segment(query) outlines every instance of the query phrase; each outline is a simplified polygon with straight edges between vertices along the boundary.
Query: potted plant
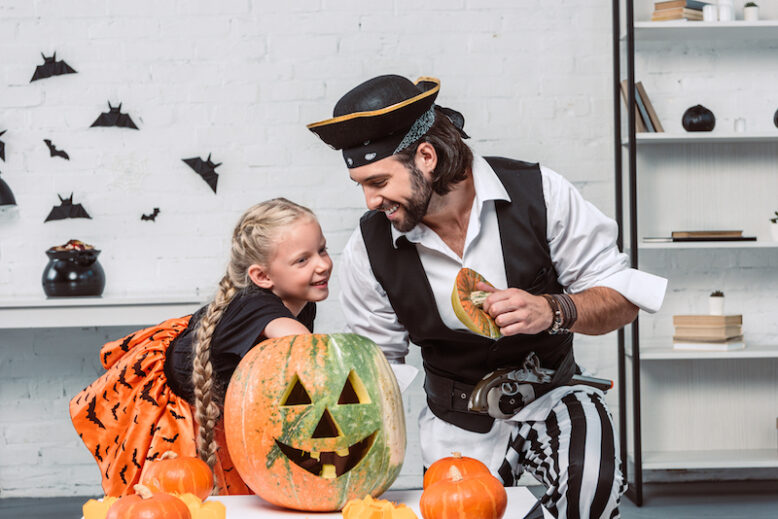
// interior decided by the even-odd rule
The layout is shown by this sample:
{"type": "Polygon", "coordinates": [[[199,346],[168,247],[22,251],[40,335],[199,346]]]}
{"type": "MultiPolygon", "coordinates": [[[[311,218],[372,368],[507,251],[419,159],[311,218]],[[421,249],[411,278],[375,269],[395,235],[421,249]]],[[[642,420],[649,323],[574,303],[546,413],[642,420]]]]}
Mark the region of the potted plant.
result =
{"type": "Polygon", "coordinates": [[[758,5],[754,2],[746,2],[744,5],[744,21],[757,21],[759,18],[759,9],[758,5]]]}
{"type": "Polygon", "coordinates": [[[770,218],[771,223],[770,228],[771,236],[773,241],[778,241],[778,211],[774,211],[774,217],[770,218]]]}
{"type": "Polygon", "coordinates": [[[712,315],[724,315],[724,292],[716,290],[710,294],[709,299],[709,313],[712,315]]]}

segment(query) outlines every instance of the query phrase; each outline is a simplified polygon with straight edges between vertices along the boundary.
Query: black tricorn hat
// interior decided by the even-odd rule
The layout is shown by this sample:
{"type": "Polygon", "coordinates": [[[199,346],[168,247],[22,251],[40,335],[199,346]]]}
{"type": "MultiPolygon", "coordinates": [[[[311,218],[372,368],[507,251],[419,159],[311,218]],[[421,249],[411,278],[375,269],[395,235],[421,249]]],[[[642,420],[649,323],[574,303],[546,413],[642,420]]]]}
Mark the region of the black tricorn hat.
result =
{"type": "Polygon", "coordinates": [[[413,142],[422,136],[434,119],[433,105],[440,89],[440,82],[437,78],[421,77],[414,83],[406,78],[396,75],[382,75],[366,81],[346,93],[335,105],[332,118],[310,124],[306,126],[332,148],[342,150],[348,167],[353,168],[376,161],[396,153],[411,129],[420,120],[428,120],[422,127],[423,131],[413,142]]]}

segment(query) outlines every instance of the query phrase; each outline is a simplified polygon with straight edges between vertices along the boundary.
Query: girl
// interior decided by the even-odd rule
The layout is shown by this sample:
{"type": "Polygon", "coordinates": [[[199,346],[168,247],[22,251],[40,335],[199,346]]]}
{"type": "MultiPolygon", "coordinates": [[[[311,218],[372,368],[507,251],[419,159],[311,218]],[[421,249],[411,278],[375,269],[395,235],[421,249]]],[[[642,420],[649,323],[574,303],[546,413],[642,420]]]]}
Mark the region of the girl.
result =
{"type": "Polygon", "coordinates": [[[233,232],[230,262],[213,301],[193,315],[169,320],[103,346],[99,355],[107,372],[70,401],[70,412],[75,428],[100,467],[105,495],[126,495],[140,479],[145,463],[171,449],[182,456],[199,456],[213,468],[218,490],[225,495],[251,493],[232,466],[223,436],[220,405],[231,375],[241,359],[252,347],[265,339],[287,335],[312,333],[316,302],[326,299],[332,265],[319,224],[310,210],[281,198],[257,204],[246,212],[233,232]]]}

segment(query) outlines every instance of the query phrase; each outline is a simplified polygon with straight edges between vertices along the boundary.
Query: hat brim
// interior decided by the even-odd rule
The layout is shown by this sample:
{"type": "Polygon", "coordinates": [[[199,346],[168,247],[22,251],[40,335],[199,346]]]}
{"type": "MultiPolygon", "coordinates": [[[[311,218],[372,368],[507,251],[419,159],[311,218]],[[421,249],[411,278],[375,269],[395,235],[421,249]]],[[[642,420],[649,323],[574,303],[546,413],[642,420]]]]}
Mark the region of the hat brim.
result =
{"type": "Polygon", "coordinates": [[[440,90],[440,80],[432,77],[421,77],[414,83],[423,90],[420,94],[399,103],[377,110],[352,113],[309,124],[307,128],[318,135],[327,144],[337,150],[351,147],[363,142],[385,137],[394,133],[407,130],[411,124],[432,106],[440,90]]]}

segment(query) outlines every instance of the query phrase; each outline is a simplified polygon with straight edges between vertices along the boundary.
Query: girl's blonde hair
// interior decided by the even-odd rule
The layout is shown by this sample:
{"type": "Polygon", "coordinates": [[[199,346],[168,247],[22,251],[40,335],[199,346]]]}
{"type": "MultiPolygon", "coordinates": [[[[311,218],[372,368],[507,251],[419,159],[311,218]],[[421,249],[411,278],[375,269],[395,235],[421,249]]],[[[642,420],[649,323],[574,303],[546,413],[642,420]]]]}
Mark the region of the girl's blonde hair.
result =
{"type": "Polygon", "coordinates": [[[211,355],[211,340],[216,326],[229,304],[239,291],[252,285],[247,271],[252,264],[268,266],[275,251],[275,244],[281,230],[304,217],[316,218],[311,210],[283,198],[275,198],[253,206],[243,214],[233,233],[230,260],[226,273],[219,283],[219,289],[197,326],[193,347],[193,368],[192,379],[194,390],[194,415],[198,426],[197,445],[197,455],[213,469],[216,462],[218,445],[215,440],[214,430],[221,413],[221,406],[215,391],[211,355]]]}

